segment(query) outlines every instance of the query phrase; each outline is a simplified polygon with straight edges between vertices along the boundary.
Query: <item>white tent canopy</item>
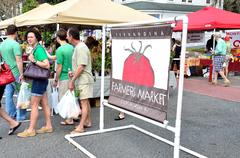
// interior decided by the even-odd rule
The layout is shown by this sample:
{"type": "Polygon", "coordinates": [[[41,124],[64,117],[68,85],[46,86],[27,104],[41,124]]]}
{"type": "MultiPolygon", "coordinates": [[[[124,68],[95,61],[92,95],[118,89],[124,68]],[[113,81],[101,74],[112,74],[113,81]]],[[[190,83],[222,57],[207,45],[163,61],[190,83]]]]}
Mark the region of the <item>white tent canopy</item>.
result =
{"type": "Polygon", "coordinates": [[[146,14],[128,7],[115,3],[110,0],[77,0],[76,3],[69,8],[58,14],[58,20],[57,18],[58,23],[71,23],[78,24],[97,25],[101,25],[109,23],[115,23],[130,22],[143,21],[150,20],[154,20],[155,18],[146,14]]]}
{"type": "Polygon", "coordinates": [[[130,8],[113,2],[110,0],[68,0],[61,3],[57,4],[53,6],[48,4],[43,4],[36,8],[30,11],[16,17],[0,22],[0,29],[5,28],[10,24],[14,24],[19,27],[22,26],[38,25],[56,23],[84,24],[85,25],[100,25],[112,23],[130,22],[143,21],[147,21],[154,20],[155,18],[139,11],[130,8]]]}
{"type": "Polygon", "coordinates": [[[5,28],[9,25],[14,24],[17,26],[22,26],[20,25],[19,25],[18,21],[21,21],[26,20],[30,21],[29,18],[32,17],[37,14],[42,14],[42,11],[48,10],[52,10],[51,9],[53,6],[47,3],[44,3],[38,6],[38,7],[31,10],[27,12],[12,18],[8,19],[5,20],[0,22],[0,29],[4,29],[5,28]]]}

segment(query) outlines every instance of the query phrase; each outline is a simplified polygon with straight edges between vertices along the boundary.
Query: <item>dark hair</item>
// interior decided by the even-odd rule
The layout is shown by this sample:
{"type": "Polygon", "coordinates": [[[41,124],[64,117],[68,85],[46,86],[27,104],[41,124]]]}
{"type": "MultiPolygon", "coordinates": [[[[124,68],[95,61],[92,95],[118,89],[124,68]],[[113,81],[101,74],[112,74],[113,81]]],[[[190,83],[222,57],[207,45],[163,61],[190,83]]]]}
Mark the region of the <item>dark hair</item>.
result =
{"type": "Polygon", "coordinates": [[[66,40],[67,34],[66,30],[65,30],[61,28],[57,31],[57,32],[56,36],[59,37],[60,40],[66,40]]]}
{"type": "Polygon", "coordinates": [[[79,40],[80,39],[79,35],[80,37],[79,32],[79,31],[76,27],[72,27],[68,29],[68,33],[76,40],[79,40]]]}
{"type": "Polygon", "coordinates": [[[91,36],[89,36],[89,38],[88,36],[85,42],[85,43],[90,50],[94,47],[97,46],[98,46],[99,42],[96,40],[91,36]]]}
{"type": "Polygon", "coordinates": [[[38,42],[41,41],[42,38],[40,33],[38,29],[35,27],[31,27],[33,28],[29,28],[25,35],[26,40],[27,38],[28,33],[30,33],[30,32],[34,34],[38,42]]]}
{"type": "Polygon", "coordinates": [[[7,35],[11,35],[15,34],[18,30],[19,29],[15,26],[17,25],[9,25],[7,28],[7,35]]]}

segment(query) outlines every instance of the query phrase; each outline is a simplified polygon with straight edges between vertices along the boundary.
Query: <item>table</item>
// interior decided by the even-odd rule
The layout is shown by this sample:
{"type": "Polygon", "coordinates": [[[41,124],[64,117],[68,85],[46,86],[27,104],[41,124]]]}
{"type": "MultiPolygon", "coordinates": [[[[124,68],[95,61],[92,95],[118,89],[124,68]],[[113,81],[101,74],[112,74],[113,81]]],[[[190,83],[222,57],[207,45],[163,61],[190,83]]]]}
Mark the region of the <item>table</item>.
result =
{"type": "Polygon", "coordinates": [[[240,61],[233,61],[235,62],[230,61],[229,64],[229,68],[228,66],[229,72],[240,72],[240,61]]]}

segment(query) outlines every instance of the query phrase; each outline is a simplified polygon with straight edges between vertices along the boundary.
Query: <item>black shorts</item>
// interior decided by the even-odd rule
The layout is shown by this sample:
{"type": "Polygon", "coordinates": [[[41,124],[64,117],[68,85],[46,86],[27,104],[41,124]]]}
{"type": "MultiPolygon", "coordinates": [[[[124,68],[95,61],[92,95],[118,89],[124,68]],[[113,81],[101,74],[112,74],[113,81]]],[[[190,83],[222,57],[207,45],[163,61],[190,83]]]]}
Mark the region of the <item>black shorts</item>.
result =
{"type": "Polygon", "coordinates": [[[0,86],[0,109],[1,107],[1,100],[4,93],[5,86],[0,86]]]}

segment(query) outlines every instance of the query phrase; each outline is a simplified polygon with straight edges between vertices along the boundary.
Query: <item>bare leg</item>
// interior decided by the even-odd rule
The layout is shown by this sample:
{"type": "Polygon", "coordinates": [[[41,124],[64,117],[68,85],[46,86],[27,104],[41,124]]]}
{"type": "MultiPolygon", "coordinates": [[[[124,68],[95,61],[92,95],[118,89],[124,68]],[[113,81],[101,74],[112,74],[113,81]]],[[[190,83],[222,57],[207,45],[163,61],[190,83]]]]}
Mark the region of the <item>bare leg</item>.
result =
{"type": "Polygon", "coordinates": [[[11,118],[4,110],[5,109],[0,108],[0,117],[2,117],[5,121],[6,119],[6,121],[9,125],[10,128],[16,127],[18,124],[18,122],[11,118]]]}
{"type": "Polygon", "coordinates": [[[218,72],[215,71],[214,73],[214,77],[213,84],[217,84],[218,72]]]}
{"type": "Polygon", "coordinates": [[[226,66],[225,71],[226,79],[228,76],[228,66],[226,66]]]}
{"type": "Polygon", "coordinates": [[[38,106],[40,101],[42,97],[38,96],[32,96],[31,99],[31,109],[30,120],[30,124],[28,130],[28,132],[32,132],[36,130],[35,129],[39,113],[38,110],[38,106]]]}
{"type": "Polygon", "coordinates": [[[45,118],[45,123],[46,123],[45,127],[49,129],[52,128],[51,119],[50,112],[51,114],[50,109],[48,103],[47,95],[46,91],[43,95],[42,101],[41,102],[45,118]]]}
{"type": "Polygon", "coordinates": [[[88,101],[88,113],[87,118],[84,125],[90,127],[92,125],[91,114],[91,107],[88,99],[87,103],[88,101]]]}
{"type": "Polygon", "coordinates": [[[84,131],[84,125],[87,119],[88,115],[88,110],[89,112],[88,107],[88,102],[89,104],[88,99],[84,99],[80,101],[81,103],[82,111],[80,123],[76,128],[76,131],[84,131]]]}
{"type": "Polygon", "coordinates": [[[229,81],[226,76],[225,77],[224,71],[220,71],[219,73],[226,83],[226,81],[229,81]]]}

